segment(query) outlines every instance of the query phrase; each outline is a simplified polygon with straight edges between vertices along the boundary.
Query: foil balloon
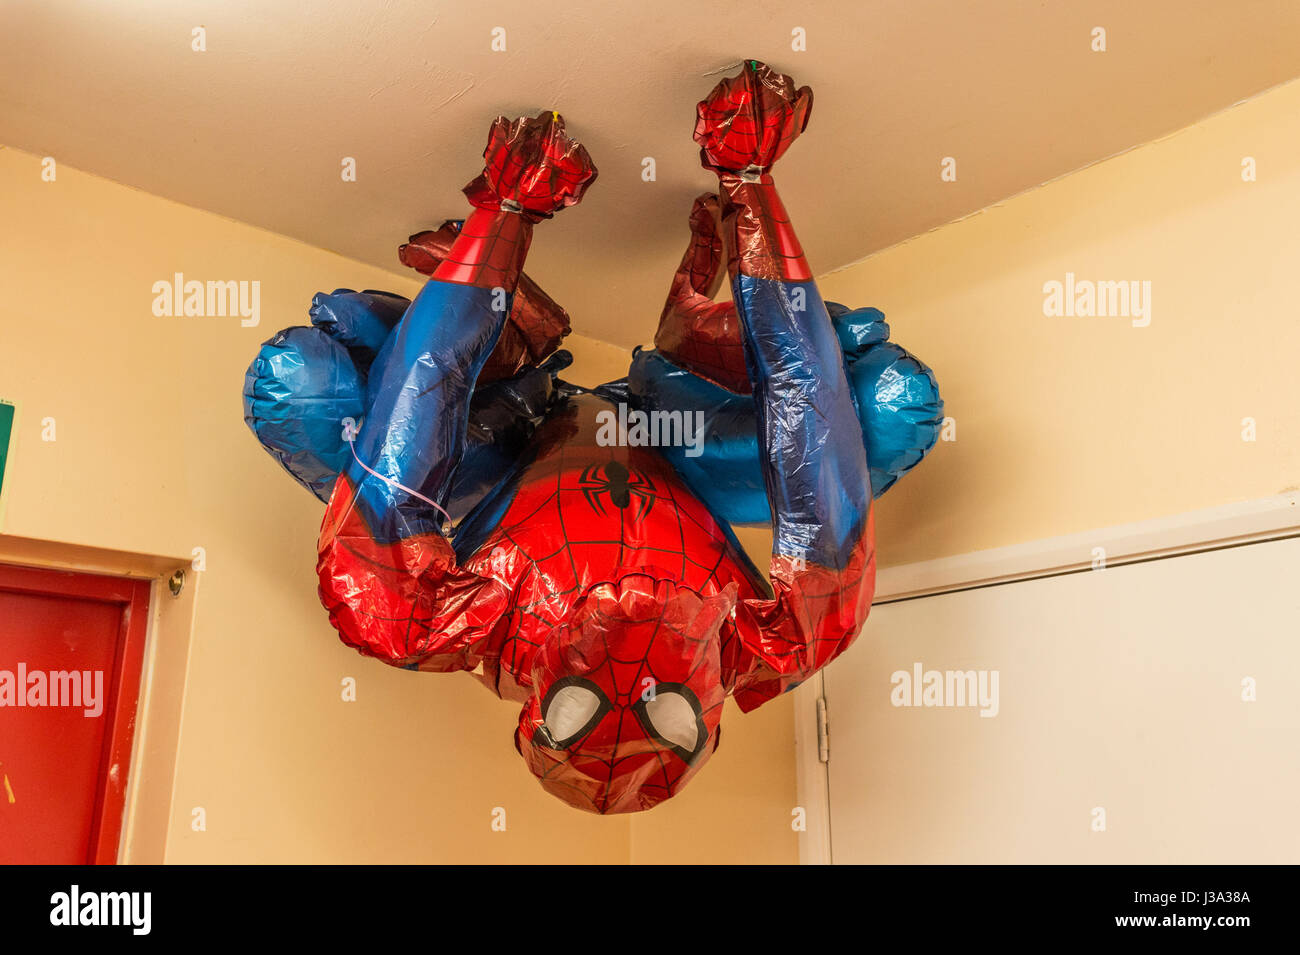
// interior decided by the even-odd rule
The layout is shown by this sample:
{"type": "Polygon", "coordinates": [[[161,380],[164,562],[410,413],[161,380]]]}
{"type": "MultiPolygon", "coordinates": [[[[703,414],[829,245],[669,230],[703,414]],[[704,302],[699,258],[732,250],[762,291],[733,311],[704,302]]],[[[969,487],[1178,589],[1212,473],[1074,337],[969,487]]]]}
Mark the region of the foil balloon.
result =
{"type": "Polygon", "coordinates": [[[263,345],[245,380],[245,418],[268,452],[327,504],[317,548],[321,600],[344,643],[393,666],[431,672],[468,671],[499,696],[521,704],[514,746],[545,789],[578,808],[603,813],[645,810],[681,791],[716,749],[725,699],[748,712],[806,680],[854,641],[867,617],[874,586],[873,500],[924,458],[937,437],[943,409],[932,371],[893,342],[881,312],[823,302],[773,182],[772,168],[808,123],[812,92],[753,60],[699,103],[694,137],[719,186],[691,207],[689,246],[671,284],[653,349],[634,352],[627,377],[588,390],[560,378],[572,357],[558,347],[570,326],[567,314],[521,271],[537,224],[579,201],[596,178],[595,166],[555,112],[491,125],[483,173],[466,187],[470,214],[410,238],[400,259],[429,278],[413,303],[384,293],[339,291],[312,302],[312,326],[287,329],[263,345]],[[766,580],[735,540],[732,523],[770,522],[774,542],[766,580]],[[726,267],[733,301],[714,303],[726,267]]]}

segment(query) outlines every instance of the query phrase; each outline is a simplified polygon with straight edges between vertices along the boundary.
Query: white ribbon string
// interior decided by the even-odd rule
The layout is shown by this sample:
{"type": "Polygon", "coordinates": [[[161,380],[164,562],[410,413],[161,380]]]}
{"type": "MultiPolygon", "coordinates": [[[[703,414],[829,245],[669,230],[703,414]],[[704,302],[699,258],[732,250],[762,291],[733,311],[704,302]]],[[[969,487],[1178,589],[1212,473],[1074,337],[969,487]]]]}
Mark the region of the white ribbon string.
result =
{"type": "Polygon", "coordinates": [[[407,487],[399,482],[375,471],[364,463],[357,454],[355,448],[355,436],[357,432],[355,425],[345,422],[343,436],[349,445],[354,459],[361,468],[371,475],[378,478],[391,486],[408,494],[431,506],[443,516],[449,525],[453,523],[452,519],[449,513],[434,501],[415,490],[407,487]]]}

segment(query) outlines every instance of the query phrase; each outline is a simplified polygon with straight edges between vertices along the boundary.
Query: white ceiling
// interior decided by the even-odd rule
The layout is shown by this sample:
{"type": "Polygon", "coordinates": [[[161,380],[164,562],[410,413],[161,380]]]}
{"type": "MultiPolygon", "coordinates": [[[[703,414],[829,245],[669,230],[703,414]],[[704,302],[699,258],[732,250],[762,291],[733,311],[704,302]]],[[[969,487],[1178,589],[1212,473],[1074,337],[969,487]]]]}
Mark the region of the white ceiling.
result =
{"type": "Polygon", "coordinates": [[[1095,160],[1169,132],[1300,73],[1300,3],[1293,0],[1037,0],[907,0],[702,2],[679,0],[510,0],[498,3],[334,0],[327,2],[100,0],[0,1],[0,141],[136,187],[399,271],[394,250],[408,234],[465,212],[460,187],[476,174],[491,118],[558,108],[595,160],[601,175],[582,205],[539,227],[527,270],[571,312],[576,331],[624,345],[649,339],[685,240],[690,199],[712,185],[691,138],[695,103],[744,57],[761,58],[814,88],[815,105],[809,130],[778,167],[777,177],[815,272],[826,271],[1095,160]],[[344,155],[357,158],[359,182],[343,183],[338,173],[344,155]],[[940,182],[939,161],[957,157],[958,182],[940,182]],[[1090,30],[1106,27],[1109,51],[1090,52],[1090,30]],[[207,30],[207,53],[190,50],[192,28],[207,30]],[[641,160],[657,159],[657,182],[641,181],[641,160]],[[493,27],[505,27],[507,52],[490,50],[493,27]],[[806,30],[807,52],[791,51],[791,30],[806,30]]]}

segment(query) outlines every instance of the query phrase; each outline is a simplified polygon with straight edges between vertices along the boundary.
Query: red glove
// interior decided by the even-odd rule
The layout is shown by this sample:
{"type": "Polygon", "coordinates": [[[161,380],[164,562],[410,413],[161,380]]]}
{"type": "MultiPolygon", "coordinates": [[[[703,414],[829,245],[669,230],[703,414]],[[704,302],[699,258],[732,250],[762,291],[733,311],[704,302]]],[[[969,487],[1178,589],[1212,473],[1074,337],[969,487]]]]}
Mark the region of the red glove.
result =
{"type": "MultiPolygon", "coordinates": [[[[556,350],[562,339],[572,331],[568,313],[525,273],[521,272],[506,325],[477,381],[480,385],[514,376],[525,368],[538,364],[556,350]]],[[[413,235],[399,247],[399,261],[424,275],[431,276],[448,256],[462,225],[454,220],[446,220],[438,230],[426,230],[413,235]]]]}
{"type": "Polygon", "coordinates": [[[501,115],[493,123],[484,156],[486,163],[485,171],[464,189],[472,204],[480,209],[517,211],[532,223],[550,217],[560,209],[577,203],[598,174],[584,146],[566,136],[563,119],[558,113],[546,111],[533,118],[524,117],[511,122],[501,115]]]}
{"type": "Polygon", "coordinates": [[[792,78],[754,60],[747,60],[740,75],[722,80],[698,106],[694,139],[700,144],[702,166],[720,173],[739,173],[752,166],[766,173],[807,125],[812,105],[812,90],[806,86],[796,90],[792,78]]]}

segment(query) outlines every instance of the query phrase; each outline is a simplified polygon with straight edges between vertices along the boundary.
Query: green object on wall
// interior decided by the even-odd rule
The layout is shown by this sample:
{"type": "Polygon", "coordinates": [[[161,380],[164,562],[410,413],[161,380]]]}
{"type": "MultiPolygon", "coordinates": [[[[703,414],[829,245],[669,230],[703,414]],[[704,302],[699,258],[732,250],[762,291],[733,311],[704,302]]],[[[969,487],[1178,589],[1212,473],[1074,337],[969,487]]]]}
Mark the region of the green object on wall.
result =
{"type": "Polygon", "coordinates": [[[0,399],[0,527],[3,526],[4,509],[6,494],[6,471],[11,455],[11,449],[16,413],[16,408],[14,404],[0,399]]]}

